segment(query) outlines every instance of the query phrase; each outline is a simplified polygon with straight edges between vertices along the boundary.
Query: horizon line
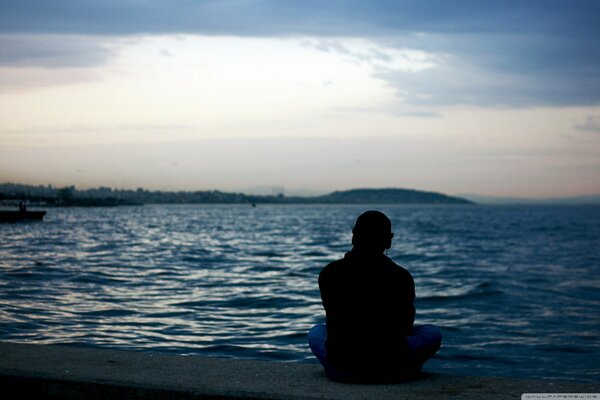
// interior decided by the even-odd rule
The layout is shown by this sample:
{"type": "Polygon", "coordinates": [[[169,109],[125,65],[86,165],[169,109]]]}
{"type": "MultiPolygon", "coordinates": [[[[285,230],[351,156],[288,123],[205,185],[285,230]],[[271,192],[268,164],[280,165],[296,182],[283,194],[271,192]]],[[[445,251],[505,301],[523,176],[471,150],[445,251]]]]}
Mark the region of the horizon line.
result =
{"type": "Polygon", "coordinates": [[[148,189],[141,186],[134,188],[113,187],[105,185],[93,186],[78,188],[76,184],[62,185],[56,185],[51,183],[45,184],[36,184],[7,181],[0,182],[0,186],[8,185],[23,186],[27,186],[41,188],[48,188],[56,190],[67,188],[73,188],[77,191],[108,189],[112,191],[135,191],[142,190],[148,192],[217,192],[243,194],[249,196],[277,196],[281,194],[286,197],[306,197],[306,198],[323,196],[331,194],[335,192],[342,192],[356,190],[403,190],[435,193],[453,197],[458,197],[477,202],[510,202],[561,201],[592,199],[600,202],[600,193],[592,194],[581,194],[562,196],[540,196],[500,195],[488,195],[470,192],[455,193],[451,193],[428,189],[420,189],[396,186],[397,187],[388,186],[372,187],[360,186],[341,189],[331,189],[327,190],[311,189],[302,188],[298,189],[291,189],[291,192],[317,192],[322,194],[307,194],[301,195],[297,194],[289,195],[285,194],[286,189],[284,185],[271,185],[257,186],[253,188],[239,189],[220,189],[216,188],[208,189],[148,189]],[[252,192],[252,189],[259,189],[266,190],[270,188],[274,190],[277,189],[283,189],[283,193],[260,194],[252,192]]]}

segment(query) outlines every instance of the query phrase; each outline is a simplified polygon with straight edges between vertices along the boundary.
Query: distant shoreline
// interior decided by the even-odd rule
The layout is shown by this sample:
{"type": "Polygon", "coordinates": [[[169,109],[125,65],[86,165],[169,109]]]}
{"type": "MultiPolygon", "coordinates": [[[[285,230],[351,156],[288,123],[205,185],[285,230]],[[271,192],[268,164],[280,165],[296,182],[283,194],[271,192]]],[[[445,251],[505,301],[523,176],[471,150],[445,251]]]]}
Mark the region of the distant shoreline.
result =
{"type": "Polygon", "coordinates": [[[37,186],[9,183],[0,184],[0,204],[8,205],[20,201],[27,201],[30,205],[70,207],[103,207],[154,204],[317,204],[471,204],[475,202],[459,197],[446,195],[441,193],[408,189],[391,188],[375,189],[354,189],[342,191],[337,191],[324,195],[307,197],[276,195],[248,195],[243,193],[223,192],[215,190],[211,191],[180,191],[176,192],[156,191],[149,191],[144,189],[128,190],[105,188],[78,190],[73,186],[62,188],[54,188],[50,186],[37,186]]]}

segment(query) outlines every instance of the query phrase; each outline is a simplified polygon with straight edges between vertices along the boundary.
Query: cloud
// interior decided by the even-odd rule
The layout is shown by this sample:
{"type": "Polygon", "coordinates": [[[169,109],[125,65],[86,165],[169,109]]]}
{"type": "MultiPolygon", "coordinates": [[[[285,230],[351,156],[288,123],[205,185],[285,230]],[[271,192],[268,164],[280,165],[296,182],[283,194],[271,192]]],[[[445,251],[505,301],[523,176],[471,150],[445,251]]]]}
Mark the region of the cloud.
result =
{"type": "Polygon", "coordinates": [[[142,1],[106,0],[55,0],[51,2],[44,0],[5,0],[0,18],[0,28],[3,32],[114,34],[144,34],[183,33],[245,35],[278,35],[301,34],[316,36],[384,36],[401,32],[473,33],[512,32],[520,33],[541,32],[572,36],[581,36],[598,31],[597,17],[600,6],[595,0],[571,0],[547,2],[525,2],[518,0],[495,1],[491,0],[464,0],[456,3],[443,0],[422,0],[416,1],[374,0],[367,2],[360,0],[307,0],[299,2],[294,0],[164,0],[142,1]]]}
{"type": "Polygon", "coordinates": [[[321,39],[317,45],[324,51],[346,53],[358,62],[369,63],[377,69],[376,75],[395,88],[405,100],[421,104],[466,104],[519,106],[600,104],[600,25],[596,22],[600,11],[600,2],[592,0],[561,0],[540,2],[468,0],[453,2],[443,0],[387,1],[336,0],[326,1],[211,0],[207,1],[177,0],[132,1],[114,0],[54,0],[5,0],[0,15],[0,32],[5,34],[0,46],[0,65],[42,65],[46,67],[79,66],[103,62],[111,55],[98,36],[194,34],[226,36],[279,37],[301,36],[321,39]],[[435,67],[411,72],[390,64],[390,59],[400,60],[399,54],[409,57],[406,49],[437,57],[435,67]],[[385,48],[357,54],[334,38],[361,38],[385,48]]]}
{"type": "Polygon", "coordinates": [[[454,56],[448,56],[441,59],[435,67],[413,72],[398,70],[379,71],[376,75],[396,89],[398,95],[407,103],[424,106],[465,105],[504,107],[553,106],[594,103],[600,102],[600,91],[593,92],[577,85],[571,86],[570,83],[541,76],[531,76],[526,74],[510,73],[506,71],[485,69],[480,66],[454,56]]]}
{"type": "Polygon", "coordinates": [[[336,53],[350,62],[367,66],[376,71],[407,71],[412,72],[432,68],[435,64],[435,56],[419,49],[386,45],[373,40],[350,38],[325,39],[305,40],[303,44],[308,47],[329,53],[336,53]]]}
{"type": "Polygon", "coordinates": [[[440,118],[441,114],[429,111],[422,111],[416,110],[418,111],[398,111],[393,114],[399,117],[404,117],[425,118],[440,118]]]}
{"type": "Polygon", "coordinates": [[[581,131],[584,131],[600,133],[600,115],[595,115],[591,116],[588,116],[585,122],[581,124],[575,124],[574,128],[581,131]]]}
{"type": "Polygon", "coordinates": [[[48,35],[19,35],[12,34],[8,35],[0,35],[0,66],[9,67],[77,68],[82,67],[96,66],[109,60],[114,53],[107,44],[110,38],[78,35],[58,35],[54,34],[48,35]]]}
{"type": "Polygon", "coordinates": [[[326,53],[336,53],[351,62],[369,67],[372,75],[384,81],[396,90],[398,97],[413,105],[465,105],[521,107],[595,104],[600,103],[600,59],[596,67],[592,56],[580,66],[571,50],[538,38],[530,38],[530,43],[524,43],[513,34],[496,34],[483,38],[470,35],[441,35],[420,33],[388,38],[366,40],[343,38],[306,40],[304,44],[326,53]],[[553,52],[560,61],[552,62],[553,52]],[[526,54],[536,54],[527,58],[526,54]]]}

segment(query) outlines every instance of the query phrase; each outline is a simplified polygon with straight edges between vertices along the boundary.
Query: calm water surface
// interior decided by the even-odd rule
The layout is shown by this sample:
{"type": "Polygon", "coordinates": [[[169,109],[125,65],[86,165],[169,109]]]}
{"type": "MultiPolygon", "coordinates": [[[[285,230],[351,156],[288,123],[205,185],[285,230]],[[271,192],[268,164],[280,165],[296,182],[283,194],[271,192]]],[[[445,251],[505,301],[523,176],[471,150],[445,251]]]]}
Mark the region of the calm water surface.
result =
{"type": "MultiPolygon", "coordinates": [[[[313,324],[325,321],[316,281],[321,267],[349,251],[352,223],[361,212],[374,206],[212,206],[194,205],[172,206],[157,205],[140,207],[49,209],[44,223],[0,224],[0,341],[88,346],[315,363],[306,344],[306,332],[313,324]]],[[[396,240],[387,254],[414,274],[417,293],[417,323],[435,323],[441,327],[445,338],[441,352],[425,366],[427,371],[563,379],[593,382],[600,381],[600,206],[384,206],[378,207],[391,217],[396,240]]]]}

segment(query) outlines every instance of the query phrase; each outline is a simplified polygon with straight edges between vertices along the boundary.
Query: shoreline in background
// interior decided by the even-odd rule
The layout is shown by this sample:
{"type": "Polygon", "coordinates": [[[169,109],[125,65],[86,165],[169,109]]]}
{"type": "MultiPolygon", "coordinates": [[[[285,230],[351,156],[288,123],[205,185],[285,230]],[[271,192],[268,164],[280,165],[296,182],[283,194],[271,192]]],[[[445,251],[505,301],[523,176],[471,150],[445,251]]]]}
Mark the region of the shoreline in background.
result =
{"type": "Polygon", "coordinates": [[[0,206],[9,207],[18,206],[19,201],[27,201],[29,206],[56,207],[103,207],[150,204],[317,204],[468,204],[495,205],[600,205],[600,194],[568,197],[540,198],[528,198],[504,196],[487,196],[469,193],[453,195],[410,189],[391,188],[375,189],[352,189],[332,192],[328,194],[307,196],[285,196],[283,188],[279,187],[277,193],[269,194],[249,194],[241,192],[227,192],[216,190],[192,191],[172,191],[148,190],[140,188],[134,190],[126,189],[115,189],[107,187],[79,190],[72,186],[57,188],[50,185],[31,185],[7,182],[0,184],[0,206]]]}
{"type": "Polygon", "coordinates": [[[463,198],[446,195],[441,193],[408,189],[389,188],[377,189],[354,189],[342,191],[336,191],[325,195],[308,197],[288,197],[281,193],[274,195],[249,195],[242,193],[221,192],[216,190],[208,191],[180,191],[176,192],[158,191],[151,191],[140,188],[133,190],[124,190],[101,187],[96,189],[77,190],[74,186],[55,188],[51,186],[37,186],[9,183],[0,184],[0,205],[13,205],[19,201],[27,201],[30,205],[43,206],[80,206],[87,207],[156,204],[312,204],[473,204],[473,202],[463,198]]]}

